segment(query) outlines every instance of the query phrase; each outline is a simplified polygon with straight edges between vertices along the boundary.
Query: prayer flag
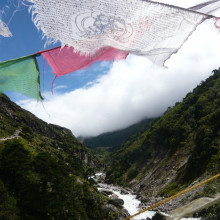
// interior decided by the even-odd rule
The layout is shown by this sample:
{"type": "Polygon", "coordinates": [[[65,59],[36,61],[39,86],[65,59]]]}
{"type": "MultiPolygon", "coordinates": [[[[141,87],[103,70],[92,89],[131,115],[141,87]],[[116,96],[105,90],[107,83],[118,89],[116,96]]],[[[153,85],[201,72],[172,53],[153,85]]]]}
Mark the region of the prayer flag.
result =
{"type": "Polygon", "coordinates": [[[7,25],[0,19],[0,35],[2,35],[4,37],[11,37],[12,35],[7,25]]]}
{"type": "Polygon", "coordinates": [[[205,12],[212,11],[220,7],[220,0],[213,0],[200,5],[193,10],[178,7],[153,1],[143,0],[67,0],[63,1],[57,0],[27,0],[33,4],[30,8],[32,11],[33,20],[38,29],[42,31],[47,40],[46,44],[59,41],[64,45],[73,46],[75,51],[89,55],[93,54],[100,49],[107,46],[113,47],[133,54],[145,56],[156,64],[161,65],[173,54],[177,52],[182,45],[188,38],[200,23],[201,24],[204,20],[215,17],[204,13],[205,12]]]}
{"type": "Polygon", "coordinates": [[[98,61],[108,61],[121,60],[126,58],[128,54],[128,53],[109,47],[102,48],[95,52],[95,54],[88,56],[80,54],[81,53],[74,52],[72,47],[68,47],[66,46],[63,48],[59,47],[39,52],[37,53],[41,53],[51,67],[54,73],[58,76],[64,75],[83,68],[87,68],[95,62],[98,61]]]}
{"type": "Polygon", "coordinates": [[[40,91],[39,76],[39,71],[36,59],[36,55],[31,55],[3,62],[0,63],[0,92],[14,91],[33,98],[39,100],[43,99],[42,98],[40,91]]]}

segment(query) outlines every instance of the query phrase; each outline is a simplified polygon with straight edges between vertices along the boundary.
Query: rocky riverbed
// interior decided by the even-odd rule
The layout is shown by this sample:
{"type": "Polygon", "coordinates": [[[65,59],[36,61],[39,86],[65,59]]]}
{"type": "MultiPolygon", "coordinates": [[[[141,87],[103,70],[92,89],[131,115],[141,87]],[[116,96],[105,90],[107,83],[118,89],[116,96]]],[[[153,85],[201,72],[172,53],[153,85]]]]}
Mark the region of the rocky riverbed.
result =
{"type": "MultiPolygon", "coordinates": [[[[122,188],[118,186],[113,185],[104,183],[105,178],[105,174],[100,172],[101,173],[96,173],[95,177],[94,178],[95,180],[98,184],[98,190],[109,197],[112,202],[112,204],[117,206],[120,205],[126,209],[128,211],[129,215],[132,215],[136,213],[140,210],[141,206],[141,204],[140,200],[136,199],[136,196],[130,189],[126,188],[122,188]]],[[[148,219],[146,218],[150,219],[155,215],[155,211],[148,211],[132,219],[137,220],[144,219],[142,220],[148,219]]]]}
{"type": "MultiPolygon", "coordinates": [[[[138,196],[128,188],[124,188],[110,184],[106,184],[105,181],[105,174],[101,172],[95,174],[92,178],[97,182],[98,186],[98,190],[110,198],[110,203],[111,203],[116,206],[120,206],[125,209],[126,209],[129,215],[132,215],[149,206],[154,204],[158,202],[158,199],[152,198],[146,198],[142,196],[138,196]]],[[[159,219],[163,219],[163,217],[158,217],[158,213],[155,212],[157,211],[147,211],[131,219],[136,220],[142,220],[159,219]]],[[[201,218],[185,218],[181,220],[198,220],[201,218]]],[[[166,215],[165,213],[162,214],[166,215]]]]}

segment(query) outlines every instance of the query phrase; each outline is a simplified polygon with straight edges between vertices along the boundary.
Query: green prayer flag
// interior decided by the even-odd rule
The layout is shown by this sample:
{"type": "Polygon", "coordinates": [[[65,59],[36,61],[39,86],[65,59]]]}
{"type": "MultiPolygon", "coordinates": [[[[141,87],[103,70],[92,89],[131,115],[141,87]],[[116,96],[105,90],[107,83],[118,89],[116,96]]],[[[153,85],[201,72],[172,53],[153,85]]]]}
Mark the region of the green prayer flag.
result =
{"type": "Polygon", "coordinates": [[[12,91],[20,93],[27,96],[33,97],[33,98],[38,100],[42,100],[42,97],[40,92],[39,71],[36,59],[36,55],[30,55],[23,57],[3,62],[0,62],[0,93],[3,92],[12,91]]]}

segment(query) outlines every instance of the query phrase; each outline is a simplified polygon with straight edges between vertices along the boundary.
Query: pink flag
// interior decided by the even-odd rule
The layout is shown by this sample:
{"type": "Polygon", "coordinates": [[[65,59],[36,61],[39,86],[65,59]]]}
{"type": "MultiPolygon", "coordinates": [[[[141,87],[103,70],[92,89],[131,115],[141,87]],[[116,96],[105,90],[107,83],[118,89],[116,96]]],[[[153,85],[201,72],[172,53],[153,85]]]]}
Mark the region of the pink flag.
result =
{"type": "Polygon", "coordinates": [[[73,47],[69,47],[65,46],[64,48],[59,47],[52,49],[39,52],[37,53],[42,53],[43,56],[47,61],[56,75],[56,77],[70,73],[80,69],[84,69],[87,68],[97,61],[112,61],[116,60],[118,61],[124,59],[129,55],[125,52],[111,47],[106,47],[102,48],[97,51],[92,55],[89,56],[83,55],[77,52],[73,52],[73,47]]]}

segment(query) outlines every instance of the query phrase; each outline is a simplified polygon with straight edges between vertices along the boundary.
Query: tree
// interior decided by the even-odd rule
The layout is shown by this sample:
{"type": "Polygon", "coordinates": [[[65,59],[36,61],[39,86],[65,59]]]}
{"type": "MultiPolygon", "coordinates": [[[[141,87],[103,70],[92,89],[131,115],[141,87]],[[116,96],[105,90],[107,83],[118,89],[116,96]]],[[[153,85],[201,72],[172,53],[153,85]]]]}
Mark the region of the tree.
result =
{"type": "Polygon", "coordinates": [[[3,220],[14,220],[18,219],[18,208],[16,206],[16,201],[9,193],[5,187],[1,180],[0,181],[0,219],[3,220]]]}

